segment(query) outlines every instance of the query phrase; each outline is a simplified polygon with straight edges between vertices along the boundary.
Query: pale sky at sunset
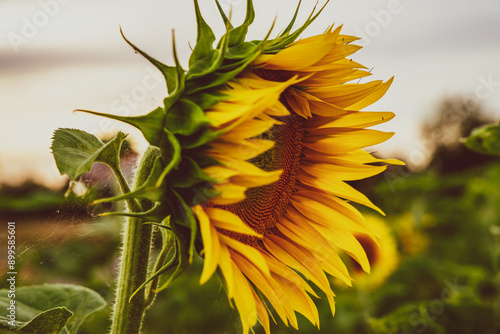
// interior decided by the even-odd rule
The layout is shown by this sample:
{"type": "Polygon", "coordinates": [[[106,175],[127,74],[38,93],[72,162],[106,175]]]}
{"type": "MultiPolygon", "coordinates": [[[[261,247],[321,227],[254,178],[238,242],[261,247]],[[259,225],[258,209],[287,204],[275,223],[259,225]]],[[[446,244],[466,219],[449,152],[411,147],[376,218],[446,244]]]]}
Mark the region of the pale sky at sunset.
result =
{"type": "MultiPolygon", "coordinates": [[[[73,127],[96,133],[120,129],[139,135],[126,126],[88,115],[71,113],[78,108],[114,113],[144,114],[160,105],[166,93],[163,83],[148,63],[133,52],[120,36],[119,25],[130,40],[154,57],[164,62],[172,63],[171,30],[174,28],[180,57],[185,65],[190,53],[188,42],[193,46],[196,38],[196,27],[192,1],[182,0],[144,1],[46,0],[2,0],[0,4],[0,181],[12,180],[26,173],[38,173],[51,181],[59,179],[49,148],[53,131],[59,127],[73,127]]],[[[378,129],[397,132],[393,138],[375,149],[383,153],[401,152],[408,157],[421,149],[418,128],[444,97],[459,94],[474,96],[500,119],[500,0],[332,0],[317,21],[306,32],[304,36],[322,33],[329,24],[344,24],[343,33],[362,36],[361,45],[366,47],[351,58],[374,70],[371,79],[388,79],[394,75],[396,80],[385,97],[367,110],[388,110],[396,113],[396,118],[378,129]]],[[[255,0],[256,20],[250,30],[249,39],[262,39],[277,14],[276,34],[285,27],[294,12],[297,0],[255,0]]],[[[219,36],[224,32],[213,0],[199,0],[204,16],[219,36]]],[[[233,19],[236,25],[244,16],[245,0],[233,0],[233,19]]],[[[316,1],[304,0],[298,23],[302,22],[312,9],[316,1]]],[[[220,0],[225,8],[229,8],[229,0],[220,0]]]]}

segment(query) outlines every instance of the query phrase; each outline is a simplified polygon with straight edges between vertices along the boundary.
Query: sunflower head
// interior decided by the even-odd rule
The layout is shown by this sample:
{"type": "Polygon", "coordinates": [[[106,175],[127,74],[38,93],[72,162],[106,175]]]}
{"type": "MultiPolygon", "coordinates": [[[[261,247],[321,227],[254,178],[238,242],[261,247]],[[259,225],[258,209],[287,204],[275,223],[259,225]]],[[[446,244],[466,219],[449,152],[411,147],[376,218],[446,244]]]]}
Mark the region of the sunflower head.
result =
{"type": "Polygon", "coordinates": [[[384,172],[387,164],[402,164],[396,160],[379,160],[362,149],[388,140],[393,134],[365,128],[391,120],[394,113],[361,111],[384,95],[393,80],[351,83],[370,75],[366,67],[347,58],[361,48],[353,43],[358,38],[341,34],[341,27],[329,27],[322,35],[296,40],[322,10],[312,13],[301,27],[293,29],[298,10],[290,23],[278,37],[271,39],[269,34],[259,41],[246,41],[247,31],[255,16],[252,1],[248,0],[246,18],[240,26],[234,27],[217,2],[227,32],[217,41],[194,0],[198,27],[198,37],[186,71],[181,67],[173,44],[175,64],[170,67],[154,59],[127,40],[132,47],[155,65],[165,77],[169,94],[162,106],[144,116],[125,117],[93,113],[126,122],[140,129],[149,143],[161,152],[146,183],[136,191],[114,199],[137,198],[150,200],[153,208],[139,215],[147,220],[161,222],[170,215],[169,227],[175,235],[177,244],[178,269],[183,269],[197,250],[205,260],[201,280],[203,284],[217,271],[223,279],[229,299],[239,312],[245,333],[259,321],[269,333],[269,311],[271,307],[287,326],[298,327],[296,311],[319,327],[318,312],[311,297],[319,297],[311,286],[317,286],[329,302],[333,314],[335,309],[334,296],[327,275],[336,277],[350,287],[352,278],[338,254],[344,252],[354,259],[365,272],[370,270],[369,259],[359,239],[379,240],[377,227],[369,224],[351,203],[355,202],[382,212],[366,197],[347,183],[384,172]]]}

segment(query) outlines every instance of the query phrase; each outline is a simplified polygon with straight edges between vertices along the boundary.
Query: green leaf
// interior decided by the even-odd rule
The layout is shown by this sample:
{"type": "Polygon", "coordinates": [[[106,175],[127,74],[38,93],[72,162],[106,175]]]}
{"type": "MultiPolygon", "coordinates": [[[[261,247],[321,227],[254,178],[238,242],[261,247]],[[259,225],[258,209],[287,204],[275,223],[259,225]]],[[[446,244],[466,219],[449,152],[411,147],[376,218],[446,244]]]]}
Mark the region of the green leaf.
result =
{"type": "MultiPolygon", "coordinates": [[[[30,333],[60,333],[63,331],[68,320],[73,314],[69,310],[64,307],[59,307],[57,308],[53,308],[46,311],[41,311],[30,320],[25,321],[17,320],[13,322],[8,318],[4,316],[0,316],[0,329],[8,329],[13,332],[30,333]]],[[[16,312],[16,319],[22,318],[26,317],[27,312],[23,309],[27,308],[20,305],[16,312]]],[[[0,305],[4,306],[1,300],[0,305]]]]}
{"type": "Polygon", "coordinates": [[[91,314],[103,308],[106,304],[104,300],[97,292],[81,286],[62,284],[44,284],[46,285],[20,287],[15,290],[15,298],[12,299],[8,298],[8,290],[0,290],[0,308],[4,310],[11,305],[11,300],[15,300],[16,316],[14,328],[9,325],[10,319],[1,314],[0,319],[0,328],[4,329],[15,329],[23,333],[52,334],[62,333],[75,334],[83,321],[91,314]]]}
{"type": "Polygon", "coordinates": [[[469,149],[480,153],[489,155],[500,156],[500,124],[494,125],[485,126],[474,129],[469,137],[461,140],[469,149]]]}
{"type": "Polygon", "coordinates": [[[116,136],[109,142],[105,144],[93,135],[83,131],[75,129],[56,129],[53,138],[53,143],[51,148],[58,168],[62,175],[67,174],[72,180],[76,180],[83,174],[90,171],[91,166],[95,162],[102,162],[107,164],[115,170],[119,168],[119,155],[122,142],[128,136],[119,131],[116,136]]]}
{"type": "Polygon", "coordinates": [[[428,305],[424,302],[418,303],[405,305],[388,314],[381,318],[373,318],[369,319],[368,323],[374,334],[399,333],[415,333],[444,334],[445,332],[444,328],[433,320],[436,317],[428,312],[428,305]]]}

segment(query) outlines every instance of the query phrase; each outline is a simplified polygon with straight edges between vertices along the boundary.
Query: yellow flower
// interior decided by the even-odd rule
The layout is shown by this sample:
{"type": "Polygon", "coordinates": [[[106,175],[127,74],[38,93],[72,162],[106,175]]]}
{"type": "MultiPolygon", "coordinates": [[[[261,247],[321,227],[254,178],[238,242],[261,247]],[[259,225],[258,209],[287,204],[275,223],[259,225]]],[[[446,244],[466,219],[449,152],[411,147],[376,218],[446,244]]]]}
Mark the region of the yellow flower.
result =
{"type": "Polygon", "coordinates": [[[358,203],[383,213],[368,198],[346,182],[378,175],[386,169],[385,164],[403,164],[397,160],[379,160],[362,149],[388,140],[394,133],[365,129],[394,118],[393,112],[371,112],[361,111],[384,95],[393,80],[354,83],[370,74],[365,67],[347,58],[361,48],[352,43],[358,38],[340,34],[341,27],[328,29],[324,34],[296,41],[302,32],[319,14],[311,15],[301,27],[292,32],[296,14],[287,28],[274,40],[267,36],[261,41],[245,41],[248,28],[254,19],[253,1],[247,0],[247,14],[243,24],[235,28],[220,9],[227,31],[214,48],[215,36],[203,18],[196,0],[194,0],[199,33],[190,58],[188,72],[181,67],[174,48],[175,66],[168,66],[154,59],[128,41],[131,46],[155,65],[165,76],[169,95],[162,106],[143,116],[127,117],[88,112],[126,122],[140,129],[149,143],[159,151],[146,182],[134,191],[106,200],[148,199],[152,207],[145,212],[123,214],[162,224],[174,235],[175,256],[143,284],[176,267],[163,289],[188,266],[197,248],[205,261],[200,281],[204,284],[217,270],[222,274],[228,295],[240,314],[245,334],[259,321],[269,334],[271,307],[287,326],[298,328],[296,313],[302,314],[312,323],[319,326],[318,311],[311,297],[318,297],[311,284],[321,289],[330,303],[331,311],[335,313],[334,295],[327,275],[334,276],[350,287],[352,279],[339,254],[344,252],[354,259],[364,271],[370,272],[370,262],[360,241],[361,237],[376,241],[379,236],[377,229],[368,222],[350,202],[358,203]]]}
{"type": "Polygon", "coordinates": [[[366,220],[379,234],[380,240],[378,244],[372,239],[362,234],[356,234],[355,237],[364,249],[370,262],[371,268],[371,272],[368,276],[356,263],[352,262],[352,276],[354,280],[356,288],[367,291],[375,289],[382,285],[386,280],[396,269],[399,263],[399,255],[397,243],[390,229],[384,221],[378,217],[373,215],[365,215],[366,220]]]}
{"type": "Polygon", "coordinates": [[[268,301],[285,324],[298,329],[296,312],[301,313],[312,323],[319,326],[318,312],[310,296],[318,297],[309,284],[313,283],[324,292],[335,314],[334,296],[326,274],[337,277],[350,287],[352,279],[338,252],[345,251],[366,271],[370,270],[369,260],[359,238],[378,239],[378,231],[348,201],[356,202],[380,211],[369,199],[345,182],[366,178],[384,171],[386,167],[371,165],[380,162],[399,164],[398,160],[380,160],[361,149],[385,141],[394,134],[364,128],[388,121],[395,116],[390,112],[363,112],[359,111],[382,97],[392,82],[375,81],[363,84],[347,83],[371,74],[364,67],[346,58],[361,47],[350,44],[356,37],[340,35],[340,27],[320,35],[304,39],[275,54],[259,56],[249,68],[228,84],[229,88],[223,92],[229,98],[209,109],[206,114],[213,124],[213,130],[225,133],[211,143],[204,153],[221,163],[203,170],[217,181],[218,196],[193,208],[199,222],[203,241],[205,262],[201,280],[204,284],[219,267],[225,282],[229,298],[233,300],[240,314],[245,333],[259,321],[269,334],[268,301]]]}
{"type": "MultiPolygon", "coordinates": [[[[405,213],[394,219],[395,223],[397,234],[401,244],[402,250],[404,253],[410,256],[414,256],[420,253],[426,249],[429,243],[429,239],[422,230],[414,216],[410,213],[405,213]]],[[[420,216],[420,226],[433,223],[433,217],[429,215],[420,216]]]]}

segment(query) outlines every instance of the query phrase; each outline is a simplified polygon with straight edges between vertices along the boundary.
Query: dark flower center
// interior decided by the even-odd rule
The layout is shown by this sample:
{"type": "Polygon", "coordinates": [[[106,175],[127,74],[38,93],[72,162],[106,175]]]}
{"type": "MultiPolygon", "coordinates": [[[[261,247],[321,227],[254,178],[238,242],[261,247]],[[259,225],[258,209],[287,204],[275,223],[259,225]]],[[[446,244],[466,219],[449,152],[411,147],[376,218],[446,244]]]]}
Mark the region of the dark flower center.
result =
{"type": "MultiPolygon", "coordinates": [[[[229,205],[218,205],[217,207],[233,213],[238,216],[255,231],[261,234],[270,233],[275,226],[277,221],[286,211],[291,197],[295,190],[296,181],[298,174],[302,148],[302,140],[304,135],[303,124],[304,119],[293,112],[282,98],[281,102],[287,107],[292,115],[276,118],[284,124],[275,126],[258,138],[274,141],[275,147],[248,161],[262,169],[268,171],[283,170],[279,180],[271,184],[259,187],[250,188],[245,192],[246,197],[243,201],[229,205]]],[[[280,81],[284,79],[282,75],[275,71],[261,70],[258,75],[267,80],[280,81]]],[[[255,244],[259,239],[232,232],[226,233],[236,239],[247,244],[255,244]]]]}
{"type": "MultiPolygon", "coordinates": [[[[296,115],[280,118],[285,124],[276,126],[266,133],[264,137],[277,143],[273,148],[249,161],[264,170],[268,171],[281,170],[283,171],[278,181],[271,184],[259,187],[249,188],[246,192],[246,199],[235,204],[222,206],[220,207],[237,215],[254,230],[261,234],[267,233],[275,227],[277,221],[286,211],[290,198],[294,191],[298,172],[299,172],[299,162],[301,154],[303,133],[302,126],[303,118],[296,115]]],[[[246,243],[252,243],[252,238],[240,235],[235,238],[246,243]]]]}

